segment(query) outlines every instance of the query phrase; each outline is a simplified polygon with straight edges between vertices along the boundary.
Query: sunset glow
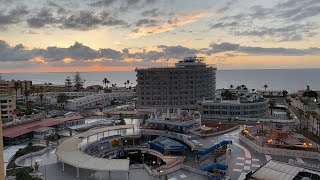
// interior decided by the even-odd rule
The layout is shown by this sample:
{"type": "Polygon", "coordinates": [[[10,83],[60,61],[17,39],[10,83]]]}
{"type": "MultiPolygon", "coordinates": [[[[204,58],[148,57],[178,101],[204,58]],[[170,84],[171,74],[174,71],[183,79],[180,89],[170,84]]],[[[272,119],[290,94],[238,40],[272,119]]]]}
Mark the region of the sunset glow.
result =
{"type": "Polygon", "coordinates": [[[91,2],[83,1],[44,1],[34,0],[26,2],[15,1],[1,3],[2,8],[7,10],[0,13],[0,17],[6,18],[0,24],[0,66],[1,72],[24,72],[91,71],[114,71],[131,70],[138,66],[145,67],[153,66],[170,65],[186,56],[204,56],[208,63],[218,65],[218,69],[309,68],[320,68],[320,40],[319,29],[320,11],[312,11],[320,5],[319,1],[297,1],[293,0],[269,1],[226,1],[211,0],[189,1],[163,1],[165,2],[142,0],[117,2],[119,1],[97,0],[91,2]]]}

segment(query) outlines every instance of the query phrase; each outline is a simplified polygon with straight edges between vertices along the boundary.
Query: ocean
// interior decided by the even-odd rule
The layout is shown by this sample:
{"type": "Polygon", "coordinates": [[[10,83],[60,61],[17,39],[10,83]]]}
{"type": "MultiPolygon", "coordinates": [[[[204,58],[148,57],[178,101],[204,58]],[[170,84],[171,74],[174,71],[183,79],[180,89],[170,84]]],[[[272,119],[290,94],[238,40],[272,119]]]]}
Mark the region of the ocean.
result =
{"type": "MultiPolygon", "coordinates": [[[[266,84],[270,87],[267,89],[278,90],[287,90],[291,92],[297,90],[306,89],[307,84],[312,89],[320,89],[320,69],[260,69],[258,70],[217,70],[216,82],[217,88],[229,88],[231,84],[235,87],[244,84],[250,89],[264,89],[262,85],[266,84]]],[[[3,79],[9,80],[13,79],[20,80],[32,80],[34,84],[43,83],[64,84],[65,80],[68,76],[72,78],[74,76],[74,72],[66,72],[32,73],[0,73],[3,79]]],[[[133,71],[123,72],[81,72],[80,75],[85,81],[85,86],[97,84],[102,85],[103,78],[107,77],[112,84],[117,84],[117,86],[124,86],[124,82],[128,80],[134,85],[136,84],[136,73],[133,71]]]]}

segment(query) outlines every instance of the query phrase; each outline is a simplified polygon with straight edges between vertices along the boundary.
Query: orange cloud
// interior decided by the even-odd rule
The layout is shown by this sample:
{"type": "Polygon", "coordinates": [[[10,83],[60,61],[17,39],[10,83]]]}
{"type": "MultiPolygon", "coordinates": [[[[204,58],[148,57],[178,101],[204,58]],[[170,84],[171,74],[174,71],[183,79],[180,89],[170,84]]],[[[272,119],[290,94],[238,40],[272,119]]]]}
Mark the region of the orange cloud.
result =
{"type": "Polygon", "coordinates": [[[65,58],[64,57],[63,62],[68,64],[75,61],[74,59],[70,58],[65,58]]]}
{"type": "Polygon", "coordinates": [[[191,14],[179,15],[178,15],[172,18],[166,22],[160,25],[154,26],[143,27],[141,28],[136,32],[129,34],[129,38],[130,37],[134,38],[147,35],[160,33],[170,31],[174,29],[174,28],[178,26],[182,26],[193,22],[199,19],[211,16],[213,14],[205,13],[189,13],[191,14]]]}
{"type": "Polygon", "coordinates": [[[112,61],[112,59],[110,58],[97,58],[95,59],[90,59],[85,61],[90,62],[99,62],[108,61],[112,61]]]}
{"type": "Polygon", "coordinates": [[[121,61],[126,62],[130,62],[128,63],[133,62],[142,62],[142,59],[136,58],[125,58],[121,61]]]}
{"type": "Polygon", "coordinates": [[[20,68],[10,69],[0,69],[0,72],[5,73],[20,73],[39,72],[77,72],[75,71],[84,72],[90,72],[109,71],[135,71],[133,70],[137,67],[129,66],[108,66],[92,65],[94,66],[90,66],[70,67],[62,67],[64,66],[58,67],[50,67],[46,66],[42,67],[20,68]]]}
{"type": "Polygon", "coordinates": [[[44,64],[48,64],[48,63],[44,58],[40,56],[37,56],[33,58],[28,60],[30,62],[38,62],[44,64]]]}

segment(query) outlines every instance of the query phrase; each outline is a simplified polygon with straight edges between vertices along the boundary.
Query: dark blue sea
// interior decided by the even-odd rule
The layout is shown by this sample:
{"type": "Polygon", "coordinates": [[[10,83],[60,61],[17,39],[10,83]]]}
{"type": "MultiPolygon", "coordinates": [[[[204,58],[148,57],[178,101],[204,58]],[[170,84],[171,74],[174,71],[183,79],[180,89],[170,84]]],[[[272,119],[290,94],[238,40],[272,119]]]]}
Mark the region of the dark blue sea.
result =
{"type": "MultiPolygon", "coordinates": [[[[271,90],[284,90],[293,91],[305,89],[308,84],[313,89],[320,89],[320,69],[262,69],[257,70],[217,70],[217,88],[228,88],[231,84],[234,86],[245,84],[249,89],[263,89],[263,85],[267,84],[271,90]]],[[[98,84],[102,85],[102,80],[106,77],[110,80],[112,84],[117,84],[117,86],[124,86],[124,82],[128,80],[134,85],[136,84],[136,74],[133,70],[129,72],[82,72],[80,74],[85,81],[85,85],[91,85],[98,84]]],[[[44,73],[10,73],[4,74],[0,73],[3,79],[9,80],[13,79],[26,80],[32,80],[34,84],[43,83],[64,84],[66,77],[70,76],[71,78],[74,76],[74,72],[44,73]]]]}

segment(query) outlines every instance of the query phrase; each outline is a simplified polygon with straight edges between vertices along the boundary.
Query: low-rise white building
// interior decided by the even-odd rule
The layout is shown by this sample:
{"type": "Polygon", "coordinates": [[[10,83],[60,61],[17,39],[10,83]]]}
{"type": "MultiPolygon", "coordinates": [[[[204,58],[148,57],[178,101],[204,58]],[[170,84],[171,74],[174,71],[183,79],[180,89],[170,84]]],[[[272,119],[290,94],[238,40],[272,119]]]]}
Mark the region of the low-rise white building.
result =
{"type": "Polygon", "coordinates": [[[197,108],[201,113],[203,118],[227,118],[238,117],[257,118],[266,117],[268,112],[269,104],[269,100],[263,97],[262,95],[254,93],[244,92],[239,91],[231,92],[228,90],[224,90],[229,92],[232,94],[228,94],[228,98],[222,96],[223,92],[218,96],[216,100],[207,100],[203,99],[202,101],[197,101],[197,108]]]}
{"type": "MultiPolygon", "coordinates": [[[[59,94],[64,94],[70,98],[68,99],[73,99],[87,96],[97,94],[97,92],[92,92],[84,91],[82,92],[49,92],[43,93],[43,102],[50,104],[56,104],[57,102],[57,98],[59,94]]],[[[29,101],[30,100],[35,102],[40,101],[39,93],[35,93],[37,94],[33,94],[29,97],[29,101]]]]}
{"type": "Polygon", "coordinates": [[[135,94],[134,92],[123,92],[121,93],[103,93],[90,95],[83,97],[73,99],[69,99],[66,104],[65,109],[72,110],[91,109],[89,108],[103,107],[110,104],[110,101],[115,98],[132,98],[136,95],[135,94]]]}
{"type": "Polygon", "coordinates": [[[42,127],[40,128],[39,128],[33,131],[33,135],[35,139],[42,139],[42,140],[46,139],[51,136],[55,134],[56,132],[55,128],[51,127],[42,127]]]}
{"type": "Polygon", "coordinates": [[[257,90],[257,93],[267,97],[283,97],[283,91],[269,90],[257,90]]]}

